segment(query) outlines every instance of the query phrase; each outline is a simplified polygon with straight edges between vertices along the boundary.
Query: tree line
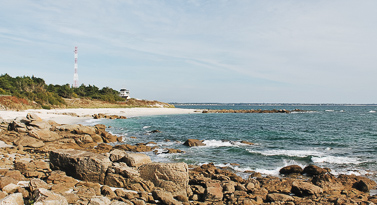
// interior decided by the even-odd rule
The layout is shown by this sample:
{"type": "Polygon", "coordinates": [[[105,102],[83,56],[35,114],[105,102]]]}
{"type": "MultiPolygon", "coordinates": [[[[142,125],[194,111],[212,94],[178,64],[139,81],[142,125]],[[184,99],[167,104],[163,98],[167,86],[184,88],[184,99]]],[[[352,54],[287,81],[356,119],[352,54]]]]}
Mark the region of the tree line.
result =
{"type": "Polygon", "coordinates": [[[126,101],[119,96],[119,92],[113,89],[108,87],[104,87],[100,89],[94,85],[89,85],[87,86],[83,84],[75,89],[68,84],[62,85],[55,85],[51,84],[47,85],[43,79],[33,76],[12,77],[8,74],[4,74],[0,76],[0,95],[11,95],[20,98],[26,99],[30,101],[33,101],[43,106],[49,105],[56,106],[64,105],[66,104],[63,98],[80,98],[95,99],[102,100],[107,102],[126,101]]]}

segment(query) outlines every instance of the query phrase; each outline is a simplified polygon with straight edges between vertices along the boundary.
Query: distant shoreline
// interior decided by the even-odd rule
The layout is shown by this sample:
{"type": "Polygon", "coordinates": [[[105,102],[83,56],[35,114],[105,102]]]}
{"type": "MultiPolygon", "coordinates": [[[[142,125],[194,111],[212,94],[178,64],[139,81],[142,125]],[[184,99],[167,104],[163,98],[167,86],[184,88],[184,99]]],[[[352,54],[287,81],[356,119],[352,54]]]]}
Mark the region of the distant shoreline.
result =
{"type": "Polygon", "coordinates": [[[215,106],[219,105],[224,106],[377,106],[377,104],[356,104],[348,103],[350,104],[344,103],[345,104],[338,103],[340,104],[334,103],[168,103],[176,106],[189,106],[187,105],[196,106],[210,106],[208,105],[215,106]]]}

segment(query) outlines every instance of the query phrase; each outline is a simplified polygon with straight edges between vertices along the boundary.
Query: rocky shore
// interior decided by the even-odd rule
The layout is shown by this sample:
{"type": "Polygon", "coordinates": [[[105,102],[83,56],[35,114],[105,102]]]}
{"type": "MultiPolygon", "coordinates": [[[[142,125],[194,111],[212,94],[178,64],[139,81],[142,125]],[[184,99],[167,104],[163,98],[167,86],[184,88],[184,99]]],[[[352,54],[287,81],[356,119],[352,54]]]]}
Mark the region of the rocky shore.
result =
{"type": "MultiPolygon", "coordinates": [[[[108,143],[122,142],[123,138],[107,133],[105,125],[90,126],[59,124],[53,121],[46,121],[33,114],[26,115],[28,116],[9,121],[0,119],[0,157],[0,204],[33,204],[37,205],[64,204],[114,205],[131,204],[139,205],[150,204],[293,204],[377,204],[377,196],[370,196],[370,190],[376,189],[376,183],[368,178],[354,175],[343,175],[335,176],[331,174],[329,169],[310,165],[304,168],[294,165],[282,168],[279,177],[269,176],[263,176],[259,173],[250,171],[248,178],[242,178],[227,168],[220,168],[210,164],[199,166],[192,166],[185,163],[162,163],[152,162],[149,156],[139,152],[152,152],[157,148],[152,142],[133,145],[125,144],[112,146],[108,143]]],[[[200,146],[201,141],[191,139],[184,143],[188,146],[200,146]]],[[[159,154],[170,153],[179,153],[180,150],[169,149],[159,154]]]]}

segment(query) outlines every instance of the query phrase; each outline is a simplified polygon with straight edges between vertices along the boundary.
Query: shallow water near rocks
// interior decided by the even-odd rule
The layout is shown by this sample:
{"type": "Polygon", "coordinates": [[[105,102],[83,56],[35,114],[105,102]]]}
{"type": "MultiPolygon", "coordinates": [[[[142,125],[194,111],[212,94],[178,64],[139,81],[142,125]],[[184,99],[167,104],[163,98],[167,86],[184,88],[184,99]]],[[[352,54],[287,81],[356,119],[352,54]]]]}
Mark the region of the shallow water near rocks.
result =
{"type": "Polygon", "coordinates": [[[230,106],[226,107],[212,106],[183,106],[179,108],[210,109],[283,109],[292,110],[296,109],[307,110],[311,112],[295,112],[290,114],[278,113],[225,113],[173,115],[138,117],[121,120],[102,120],[95,123],[101,123],[112,127],[107,130],[121,136],[125,136],[125,143],[132,144],[154,141],[162,148],[174,148],[187,152],[182,154],[164,154],[156,155],[152,153],[147,153],[154,161],[169,162],[184,162],[191,164],[199,165],[211,162],[218,166],[226,166],[240,172],[250,170],[272,175],[277,175],[280,168],[293,164],[297,164],[303,167],[310,164],[314,164],[321,167],[328,167],[332,169],[333,174],[348,174],[365,175],[376,180],[377,166],[377,113],[372,111],[377,110],[377,106],[230,106]],[[182,144],[189,138],[204,140],[206,146],[189,148],[182,144]],[[239,142],[243,140],[256,144],[248,145],[239,142]],[[155,133],[150,132],[154,130],[162,131],[155,133]]]}

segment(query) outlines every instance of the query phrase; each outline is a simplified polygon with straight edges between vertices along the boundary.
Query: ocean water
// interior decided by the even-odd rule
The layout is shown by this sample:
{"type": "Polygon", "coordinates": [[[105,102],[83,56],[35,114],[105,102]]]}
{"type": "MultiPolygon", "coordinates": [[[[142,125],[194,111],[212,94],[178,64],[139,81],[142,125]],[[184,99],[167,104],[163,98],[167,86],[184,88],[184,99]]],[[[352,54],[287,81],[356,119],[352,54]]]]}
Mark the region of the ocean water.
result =
{"type": "Polygon", "coordinates": [[[155,142],[161,147],[160,152],[165,148],[173,148],[185,151],[181,154],[162,154],[156,155],[152,152],[147,153],[154,161],[169,162],[185,162],[189,164],[199,165],[211,162],[218,166],[227,166],[233,169],[242,176],[242,172],[248,170],[260,172],[264,174],[277,175],[280,168],[288,165],[297,164],[303,167],[310,164],[331,168],[333,174],[348,174],[365,175],[375,180],[377,179],[377,117],[377,106],[217,106],[211,105],[201,106],[175,106],[180,108],[213,109],[285,109],[290,110],[297,109],[306,110],[310,112],[297,112],[288,114],[278,113],[265,114],[255,113],[227,113],[172,115],[138,117],[121,120],[102,120],[94,122],[110,126],[107,131],[120,136],[124,136],[125,143],[130,144],[155,142]],[[204,140],[206,146],[200,147],[187,147],[182,144],[189,138],[204,140]],[[249,145],[240,143],[241,139],[255,144],[249,145]],[[150,133],[154,130],[159,130],[159,133],[150,133]]]}

